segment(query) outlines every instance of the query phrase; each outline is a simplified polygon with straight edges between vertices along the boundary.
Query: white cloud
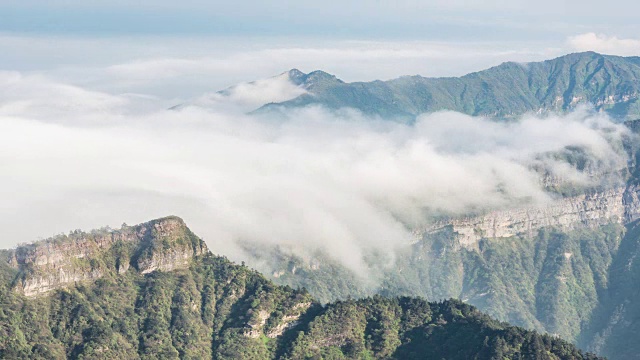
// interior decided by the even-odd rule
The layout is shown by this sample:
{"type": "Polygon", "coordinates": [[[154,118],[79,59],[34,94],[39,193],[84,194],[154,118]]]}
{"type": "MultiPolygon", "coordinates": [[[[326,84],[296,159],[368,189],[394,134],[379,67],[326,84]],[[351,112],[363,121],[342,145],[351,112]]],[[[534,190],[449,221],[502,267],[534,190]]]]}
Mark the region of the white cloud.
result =
{"type": "Polygon", "coordinates": [[[552,54],[559,54],[558,49],[517,47],[507,44],[427,42],[385,42],[363,41],[339,41],[328,44],[316,44],[312,41],[310,45],[294,44],[287,46],[276,46],[246,51],[233,51],[220,56],[189,58],[156,58],[115,65],[108,68],[109,73],[115,77],[144,81],[160,78],[168,78],[192,74],[199,74],[233,72],[248,72],[263,71],[262,77],[293,68],[298,68],[308,71],[319,69],[334,73],[348,81],[356,81],[382,79],[417,74],[432,76],[460,75],[494,65],[504,61],[528,61],[545,58],[552,54]]]}
{"type": "Polygon", "coordinates": [[[514,124],[496,123],[455,113],[439,113],[422,116],[415,125],[396,124],[368,118],[352,110],[333,112],[314,107],[294,110],[267,118],[249,116],[225,106],[206,109],[190,107],[177,111],[140,110],[137,98],[83,92],[72,86],[73,92],[60,91],[56,102],[98,98],[107,101],[88,102],[87,109],[61,105],[52,114],[47,108],[52,99],[33,95],[44,89],[48,92],[67,88],[44,79],[15,74],[7,80],[20,82],[21,92],[0,95],[0,104],[13,111],[0,114],[0,197],[0,227],[4,246],[78,228],[89,229],[107,224],[134,223],[169,214],[182,215],[195,232],[203,236],[214,251],[241,261],[245,256],[235,245],[237,241],[255,241],[267,244],[282,244],[297,249],[320,249],[353,269],[362,269],[362,254],[371,248],[387,252],[411,239],[410,227],[424,221],[424,212],[462,213],[474,209],[510,206],[514,201],[543,202],[550,201],[529,165],[538,162],[538,153],[561,150],[568,145],[583,145],[607,167],[614,168],[625,160],[612,149],[605,137],[617,137],[622,128],[603,117],[580,113],[541,120],[529,116],[514,124]],[[104,121],[97,125],[89,120],[97,106],[104,121]],[[28,108],[15,106],[25,100],[33,102],[28,108]]]}
{"type": "Polygon", "coordinates": [[[170,214],[180,215],[217,251],[240,261],[245,255],[233,244],[240,240],[286,245],[295,249],[320,249],[354,269],[361,268],[361,254],[371,247],[385,251],[409,240],[410,226],[424,221],[424,211],[458,214],[474,209],[509,206],[515,201],[544,202],[551,200],[539,185],[538,175],[529,168],[533,163],[577,181],[587,181],[586,176],[538,154],[572,145],[585,146],[607,171],[623,161],[604,136],[619,136],[620,128],[601,116],[590,116],[585,112],[542,120],[529,116],[514,124],[499,124],[455,113],[423,115],[415,125],[388,123],[348,110],[332,112],[319,108],[296,109],[264,119],[243,113],[266,102],[287,100],[305,91],[287,82],[284,76],[268,78],[291,68],[327,70],[348,81],[395,77],[408,74],[457,75],[509,60],[526,61],[546,58],[560,50],[509,44],[419,42],[323,41],[300,39],[258,41],[202,38],[83,39],[0,36],[0,48],[11,49],[0,63],[5,69],[27,63],[25,71],[0,71],[0,223],[3,247],[77,228],[89,229],[107,224],[135,223],[170,214]],[[164,111],[178,102],[173,97],[185,98],[209,92],[194,102],[207,108],[187,107],[177,111],[164,111]],[[235,83],[267,78],[235,86],[224,95],[211,92],[235,83]]]}
{"type": "Polygon", "coordinates": [[[613,55],[632,56],[640,56],[640,39],[625,39],[591,32],[573,36],[568,38],[568,42],[569,46],[577,51],[593,51],[605,54],[613,55]]]}
{"type": "Polygon", "coordinates": [[[0,71],[0,87],[2,91],[0,98],[0,114],[9,116],[18,115],[50,121],[62,121],[61,117],[68,117],[70,113],[75,114],[85,114],[84,121],[91,119],[98,121],[108,112],[108,116],[112,116],[116,110],[124,108],[127,104],[127,99],[100,92],[86,90],[77,86],[57,83],[41,76],[35,75],[25,76],[18,72],[0,71]]]}
{"type": "Polygon", "coordinates": [[[290,100],[307,92],[304,88],[293,83],[287,72],[276,76],[247,83],[242,83],[226,89],[224,91],[206,94],[198,98],[183,105],[193,105],[203,107],[210,107],[217,108],[223,106],[232,106],[243,112],[249,112],[269,103],[281,102],[290,100]]]}
{"type": "MultiPolygon", "coordinates": [[[[74,84],[85,89],[113,93],[144,93],[168,99],[177,98],[178,102],[240,83],[267,78],[296,67],[303,71],[324,70],[346,81],[367,81],[419,74],[425,76],[456,76],[483,69],[507,61],[523,62],[540,60],[562,54],[561,49],[551,47],[547,44],[496,42],[382,41],[327,40],[308,38],[159,37],[114,37],[94,38],[51,36],[21,36],[0,34],[0,49],[5,49],[5,55],[0,58],[0,69],[19,70],[27,74],[39,73],[66,84],[74,84]]],[[[168,107],[177,103],[168,101],[168,107]]]]}

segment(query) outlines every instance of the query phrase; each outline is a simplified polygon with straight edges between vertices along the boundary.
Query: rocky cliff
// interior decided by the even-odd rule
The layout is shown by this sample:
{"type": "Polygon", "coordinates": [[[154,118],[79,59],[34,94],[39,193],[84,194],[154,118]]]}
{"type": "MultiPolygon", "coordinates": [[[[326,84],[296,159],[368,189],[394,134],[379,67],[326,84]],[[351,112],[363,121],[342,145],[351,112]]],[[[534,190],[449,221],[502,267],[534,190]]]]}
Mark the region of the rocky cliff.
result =
{"type": "Polygon", "coordinates": [[[188,266],[192,258],[207,251],[206,245],[191,234],[182,219],[175,217],[167,217],[135,226],[124,226],[119,230],[101,230],[88,233],[77,231],[38,242],[20,246],[9,252],[9,265],[18,271],[14,284],[14,289],[28,296],[33,296],[87,280],[95,280],[109,274],[121,274],[131,270],[144,274],[157,270],[167,271],[188,266]]]}
{"type": "Polygon", "coordinates": [[[611,222],[625,224],[640,218],[640,186],[628,186],[593,192],[576,196],[559,199],[545,206],[525,207],[491,212],[478,216],[454,218],[437,221],[426,227],[416,231],[416,236],[420,238],[426,234],[433,233],[450,226],[457,235],[462,246],[473,249],[481,238],[506,238],[523,234],[531,236],[536,231],[544,227],[553,226],[568,230],[580,227],[595,228],[611,222]]]}
{"type": "MultiPolygon", "coordinates": [[[[144,276],[141,271],[133,271],[136,261],[132,257],[131,268],[121,275],[115,271],[99,280],[65,287],[37,298],[28,298],[12,289],[8,268],[6,261],[0,262],[0,359],[176,359],[254,360],[259,359],[471,359],[507,358],[538,359],[597,359],[592,355],[583,353],[574,346],[557,338],[528,331],[499,322],[458,301],[429,303],[422,299],[373,297],[367,299],[342,301],[324,306],[319,304],[305,291],[275,285],[253,270],[230,262],[225,258],[206,253],[190,262],[189,268],[176,271],[154,271],[144,276]]],[[[172,241],[182,236],[181,222],[168,219],[127,229],[128,242],[145,244],[148,235],[137,236],[137,230],[152,235],[151,242],[164,238],[172,241]]],[[[53,250],[33,256],[32,260],[46,253],[42,260],[51,261],[57,256],[53,250]]],[[[113,248],[121,240],[116,240],[109,248],[113,248]]],[[[8,255],[0,250],[0,258],[8,255]]],[[[96,255],[89,250],[86,256],[96,255]]]]}

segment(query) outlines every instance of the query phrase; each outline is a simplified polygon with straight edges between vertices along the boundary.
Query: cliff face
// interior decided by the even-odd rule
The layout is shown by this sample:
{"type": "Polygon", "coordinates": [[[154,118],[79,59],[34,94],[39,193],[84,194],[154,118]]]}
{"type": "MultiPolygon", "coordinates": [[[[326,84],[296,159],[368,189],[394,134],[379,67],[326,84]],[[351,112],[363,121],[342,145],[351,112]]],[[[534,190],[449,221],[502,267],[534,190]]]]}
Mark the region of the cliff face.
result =
{"type": "Polygon", "coordinates": [[[101,280],[52,292],[34,301],[12,291],[9,283],[0,280],[0,359],[217,359],[221,360],[286,359],[401,359],[424,358],[445,359],[533,358],[535,354],[545,354],[535,358],[564,359],[597,359],[581,352],[572,345],[561,340],[510,326],[492,319],[470,306],[457,301],[429,303],[421,299],[376,297],[360,300],[349,300],[321,306],[305,291],[275,285],[253,270],[209,253],[192,260],[189,268],[179,271],[155,272],[147,275],[129,270],[125,276],[105,276],[101,280]]]}
{"type": "Polygon", "coordinates": [[[144,274],[157,270],[169,271],[174,269],[187,267],[193,257],[207,251],[205,244],[191,233],[181,219],[176,217],[167,217],[131,227],[124,226],[121,230],[105,230],[86,233],[76,231],[66,236],[60,236],[31,244],[20,246],[11,252],[8,264],[19,271],[13,288],[27,296],[33,296],[83,281],[97,279],[109,274],[122,274],[132,269],[144,274]]]}
{"type": "Polygon", "coordinates": [[[500,211],[494,211],[480,216],[460,218],[438,221],[427,227],[416,231],[416,235],[420,237],[441,230],[446,227],[451,226],[454,233],[456,233],[462,246],[473,249],[481,238],[505,238],[523,234],[530,235],[543,227],[552,226],[568,230],[580,227],[594,228],[611,222],[625,224],[640,218],[640,187],[636,186],[628,187],[619,187],[598,192],[563,198],[547,206],[518,208],[500,211]]]}

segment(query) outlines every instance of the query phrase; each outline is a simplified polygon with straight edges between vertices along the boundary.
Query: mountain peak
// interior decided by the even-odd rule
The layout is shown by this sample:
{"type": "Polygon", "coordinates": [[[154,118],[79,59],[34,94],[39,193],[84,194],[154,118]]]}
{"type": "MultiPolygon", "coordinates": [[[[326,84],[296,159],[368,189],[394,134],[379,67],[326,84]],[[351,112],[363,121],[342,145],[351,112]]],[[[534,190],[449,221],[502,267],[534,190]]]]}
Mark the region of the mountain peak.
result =
{"type": "Polygon", "coordinates": [[[590,51],[564,55],[557,58],[540,62],[521,63],[509,62],[457,78],[402,77],[386,81],[346,83],[323,71],[319,70],[306,74],[296,74],[300,84],[308,93],[287,101],[266,105],[270,107],[283,105],[288,107],[305,106],[312,104],[320,104],[332,109],[345,107],[358,109],[364,113],[392,119],[413,119],[420,114],[441,110],[457,111],[475,116],[487,116],[495,118],[510,118],[527,113],[549,113],[570,111],[583,104],[591,104],[596,110],[605,112],[614,117],[623,120],[637,118],[640,114],[640,58],[605,55],[590,51]]]}
{"type": "Polygon", "coordinates": [[[307,74],[303,73],[303,72],[296,68],[293,68],[286,73],[291,81],[297,85],[299,85],[304,82],[305,77],[306,79],[307,74]]]}
{"type": "Polygon", "coordinates": [[[337,79],[337,77],[336,76],[321,70],[315,70],[307,75],[307,80],[314,79],[330,80],[337,79]]]}
{"type": "Polygon", "coordinates": [[[311,87],[323,84],[330,83],[343,83],[336,76],[321,70],[316,70],[309,73],[308,74],[301,71],[296,68],[294,68],[285,73],[288,76],[290,81],[296,85],[301,86],[307,89],[311,87]]]}
{"type": "Polygon", "coordinates": [[[193,257],[208,252],[206,245],[190,231],[183,220],[176,216],[169,216],[133,226],[123,225],[121,229],[115,230],[105,228],[87,233],[77,230],[67,235],[61,235],[48,239],[20,246],[10,252],[9,265],[16,270],[15,290],[29,296],[37,295],[81,281],[98,279],[107,276],[125,273],[131,269],[144,274],[159,270],[167,271],[186,267],[193,257]]]}
{"type": "Polygon", "coordinates": [[[567,54],[544,62],[551,62],[565,60],[567,59],[572,60],[588,60],[604,58],[612,57],[614,56],[601,54],[593,51],[587,51],[583,52],[579,52],[567,54]]]}

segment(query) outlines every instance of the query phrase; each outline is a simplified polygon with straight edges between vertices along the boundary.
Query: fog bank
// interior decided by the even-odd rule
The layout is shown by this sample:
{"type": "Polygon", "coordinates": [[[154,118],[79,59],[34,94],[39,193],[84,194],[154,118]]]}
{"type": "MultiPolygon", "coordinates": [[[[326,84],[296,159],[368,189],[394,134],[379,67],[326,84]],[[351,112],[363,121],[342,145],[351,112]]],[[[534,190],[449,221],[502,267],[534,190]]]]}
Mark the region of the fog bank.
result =
{"type": "MultiPolygon", "coordinates": [[[[567,115],[542,118],[527,115],[515,122],[501,123],[451,112],[444,112],[420,116],[414,125],[400,124],[367,117],[353,110],[330,111],[316,106],[263,116],[247,115],[231,103],[253,104],[251,88],[242,88],[232,96],[219,96],[207,109],[189,105],[173,112],[150,104],[151,98],[101,93],[16,73],[1,73],[0,80],[7,91],[0,96],[0,190],[3,200],[0,206],[1,247],[6,247],[78,228],[87,230],[105,225],[131,224],[171,214],[183,217],[196,233],[205,239],[213,251],[240,261],[247,256],[236,245],[238,241],[285,245],[293,251],[321,250],[353,269],[362,269],[362,254],[369,249],[387,251],[411,241],[411,228],[424,222],[428,213],[453,215],[521,204],[541,204],[552,200],[541,185],[540,173],[531,169],[534,165],[577,184],[589,184],[590,176],[547,154],[570,146],[583,148],[604,173],[624,166],[626,160],[618,146],[626,128],[586,109],[567,115]]],[[[261,97],[278,97],[283,88],[258,83],[261,97]]]]}

